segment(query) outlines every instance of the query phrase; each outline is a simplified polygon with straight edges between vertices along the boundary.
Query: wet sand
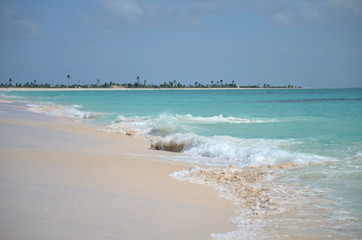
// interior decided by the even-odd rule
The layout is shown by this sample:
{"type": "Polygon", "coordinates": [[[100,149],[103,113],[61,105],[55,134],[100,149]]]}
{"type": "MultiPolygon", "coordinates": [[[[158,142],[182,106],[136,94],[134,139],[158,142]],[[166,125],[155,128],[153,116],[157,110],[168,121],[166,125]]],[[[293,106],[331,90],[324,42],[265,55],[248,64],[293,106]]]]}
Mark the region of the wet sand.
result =
{"type": "Polygon", "coordinates": [[[236,230],[230,220],[234,215],[232,202],[218,197],[216,192],[207,186],[179,181],[168,176],[173,172],[190,168],[189,164],[170,161],[162,158],[173,156],[178,153],[161,152],[149,149],[149,145],[127,136],[102,132],[93,127],[67,122],[40,114],[28,112],[21,104],[1,100],[0,105],[0,239],[211,239],[210,233],[221,233],[236,230]]]}

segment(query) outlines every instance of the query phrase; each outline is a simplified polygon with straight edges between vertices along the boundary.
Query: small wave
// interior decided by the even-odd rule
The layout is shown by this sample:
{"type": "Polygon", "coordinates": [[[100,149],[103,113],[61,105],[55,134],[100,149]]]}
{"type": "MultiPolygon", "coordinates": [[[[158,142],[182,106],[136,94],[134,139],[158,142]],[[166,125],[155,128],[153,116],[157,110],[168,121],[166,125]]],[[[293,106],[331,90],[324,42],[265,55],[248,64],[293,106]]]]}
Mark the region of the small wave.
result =
{"type": "Polygon", "coordinates": [[[333,102],[352,101],[362,101],[362,98],[323,98],[321,99],[293,99],[279,100],[261,101],[254,101],[252,102],[259,103],[299,103],[318,102],[333,102]]]}
{"type": "Polygon", "coordinates": [[[199,123],[206,123],[210,124],[223,123],[264,123],[275,122],[278,120],[270,119],[250,119],[246,118],[230,117],[225,117],[221,114],[217,116],[207,117],[200,117],[202,116],[195,117],[190,114],[185,114],[187,115],[176,115],[176,119],[177,118],[184,121],[199,123]]]}
{"type": "Polygon", "coordinates": [[[123,122],[146,121],[151,121],[155,123],[175,122],[196,123],[212,124],[221,123],[265,123],[276,122],[279,120],[273,119],[267,119],[249,118],[229,117],[225,117],[221,114],[217,116],[208,117],[194,116],[190,114],[181,115],[177,114],[175,115],[166,113],[162,113],[155,117],[148,116],[146,117],[135,117],[129,118],[119,115],[115,121],[116,122],[123,122]]]}
{"type": "Polygon", "coordinates": [[[7,92],[2,92],[0,93],[0,97],[5,99],[8,100],[19,100],[23,98],[19,96],[17,96],[9,95],[7,91],[9,90],[4,90],[7,92]]]}
{"type": "Polygon", "coordinates": [[[149,118],[145,117],[137,117],[129,118],[119,115],[118,115],[116,119],[115,121],[114,119],[114,123],[119,123],[130,122],[145,121],[149,120],[149,118]]]}
{"type": "Polygon", "coordinates": [[[222,115],[210,117],[196,117],[189,114],[183,115],[164,113],[162,113],[156,116],[141,116],[127,117],[120,115],[107,127],[110,132],[116,132],[125,133],[131,129],[144,134],[148,134],[152,136],[167,136],[179,133],[191,133],[195,126],[192,124],[209,124],[228,123],[232,124],[253,123],[263,123],[276,122],[279,120],[271,119],[251,119],[247,118],[227,117],[223,117],[222,115]]]}
{"type": "Polygon", "coordinates": [[[84,112],[77,109],[82,107],[83,106],[76,105],[68,106],[64,106],[52,104],[27,104],[28,108],[26,108],[30,111],[38,113],[42,113],[47,115],[64,117],[68,117],[78,119],[93,119],[98,118],[101,114],[93,112],[84,112]]]}
{"type": "Polygon", "coordinates": [[[0,93],[0,103],[10,103],[14,102],[12,100],[15,98],[12,98],[3,93],[0,93]]]}
{"type": "Polygon", "coordinates": [[[151,125],[150,120],[149,118],[141,117],[127,117],[119,115],[118,115],[116,119],[110,124],[106,127],[106,131],[109,132],[119,133],[128,135],[133,136],[137,136],[140,134],[147,135],[152,129],[151,125]]]}
{"type": "Polygon", "coordinates": [[[146,135],[148,134],[154,136],[165,136],[179,132],[183,132],[187,131],[181,123],[179,119],[177,119],[174,115],[168,114],[161,114],[156,117],[149,116],[143,117],[135,116],[137,117],[127,117],[119,115],[109,126],[108,124],[108,130],[112,132],[118,132],[124,134],[130,130],[133,130],[146,135]]]}

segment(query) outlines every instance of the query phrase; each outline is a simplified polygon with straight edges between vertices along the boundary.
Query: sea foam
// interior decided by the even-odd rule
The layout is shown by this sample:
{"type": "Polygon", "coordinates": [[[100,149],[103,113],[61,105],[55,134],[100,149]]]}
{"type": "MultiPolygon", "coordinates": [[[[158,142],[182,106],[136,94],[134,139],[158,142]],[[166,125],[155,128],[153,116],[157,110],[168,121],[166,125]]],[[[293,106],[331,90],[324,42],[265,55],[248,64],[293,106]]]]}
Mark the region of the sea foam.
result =
{"type": "Polygon", "coordinates": [[[217,116],[208,117],[194,116],[190,115],[192,114],[187,114],[185,115],[176,115],[175,117],[181,120],[186,121],[200,123],[208,124],[227,123],[239,123],[237,124],[246,123],[264,123],[277,122],[277,120],[275,119],[267,119],[249,118],[229,117],[225,117],[221,114],[217,116]]]}
{"type": "Polygon", "coordinates": [[[49,103],[45,103],[43,104],[27,104],[28,108],[26,108],[30,111],[38,113],[42,113],[48,115],[54,116],[67,117],[77,119],[94,119],[100,116],[101,114],[93,112],[88,112],[77,110],[83,106],[77,105],[67,106],[57,105],[49,103]]]}
{"type": "Polygon", "coordinates": [[[261,124],[276,120],[272,119],[264,120],[243,119],[232,117],[225,118],[221,115],[213,117],[194,117],[190,114],[182,115],[176,115],[165,113],[155,116],[131,117],[127,117],[120,115],[108,126],[106,131],[131,135],[151,142],[151,148],[158,150],[181,152],[186,154],[191,157],[181,159],[184,161],[195,162],[196,157],[200,164],[219,166],[224,166],[233,165],[240,167],[249,165],[270,164],[289,162],[301,164],[311,162],[331,161],[331,159],[312,154],[303,153],[299,153],[289,149],[299,142],[290,139],[283,140],[279,139],[268,139],[260,138],[252,139],[227,136],[201,136],[194,133],[194,122],[211,124],[220,123],[232,124],[237,123],[256,123],[261,124]]]}
{"type": "Polygon", "coordinates": [[[217,116],[208,117],[194,116],[190,114],[181,115],[179,114],[161,113],[155,116],[133,117],[127,117],[120,115],[114,120],[111,126],[118,124],[128,125],[133,128],[137,127],[142,129],[136,129],[141,130],[148,129],[150,134],[159,135],[168,135],[172,133],[189,131],[190,129],[184,125],[197,124],[217,124],[221,123],[240,124],[255,124],[277,122],[279,121],[275,119],[244,118],[234,117],[224,117],[221,114],[217,116]]]}
{"type": "Polygon", "coordinates": [[[208,185],[217,190],[220,196],[230,200],[235,204],[237,216],[231,220],[238,228],[238,230],[220,234],[211,234],[213,239],[268,239],[323,239],[327,237],[334,239],[348,239],[354,235],[350,233],[358,230],[359,223],[357,218],[346,212],[331,208],[333,202],[320,197],[321,191],[306,188],[296,184],[287,183],[279,180],[278,178],[284,178],[280,171],[291,171],[300,169],[305,167],[297,164],[284,163],[275,165],[262,165],[237,168],[233,166],[225,167],[217,167],[203,168],[195,166],[187,170],[183,170],[172,173],[171,176],[179,180],[208,185]],[[284,219],[288,219],[287,225],[284,219]],[[288,234],[280,234],[280,232],[284,233],[288,232],[288,234]],[[320,226],[315,230],[315,226],[320,226]],[[321,227],[325,231],[320,231],[321,227]]]}
{"type": "Polygon", "coordinates": [[[276,164],[289,162],[299,164],[306,164],[312,162],[317,162],[332,161],[332,159],[312,154],[300,153],[288,151],[288,148],[296,143],[292,140],[251,139],[243,139],[226,136],[205,137],[189,133],[187,134],[176,134],[155,138],[151,144],[152,149],[181,152],[193,157],[202,157],[197,160],[202,164],[218,166],[224,166],[233,165],[240,167],[250,165],[254,166],[262,164],[276,164]]]}

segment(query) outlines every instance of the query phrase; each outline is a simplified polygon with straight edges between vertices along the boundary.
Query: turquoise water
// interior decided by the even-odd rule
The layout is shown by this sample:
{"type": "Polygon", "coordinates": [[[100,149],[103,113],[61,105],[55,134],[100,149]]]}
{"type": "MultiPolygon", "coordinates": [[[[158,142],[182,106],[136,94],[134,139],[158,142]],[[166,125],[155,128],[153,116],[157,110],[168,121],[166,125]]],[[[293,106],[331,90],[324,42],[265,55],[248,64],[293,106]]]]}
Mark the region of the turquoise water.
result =
{"type": "MultiPolygon", "coordinates": [[[[309,188],[324,192],[323,197],[334,201],[334,207],[353,215],[357,224],[361,224],[362,214],[362,89],[275,89],[269,90],[258,89],[254,90],[150,90],[114,91],[69,91],[9,92],[5,95],[28,102],[30,110],[47,114],[71,117],[103,127],[110,132],[128,133],[131,129],[136,136],[152,142],[162,149],[186,152],[186,156],[180,160],[214,166],[224,166],[233,165],[239,168],[244,166],[266,164],[277,164],[289,162],[307,166],[296,170],[287,171],[282,179],[284,182],[297,183],[309,188]]],[[[353,237],[361,237],[361,231],[355,228],[353,237]]]]}

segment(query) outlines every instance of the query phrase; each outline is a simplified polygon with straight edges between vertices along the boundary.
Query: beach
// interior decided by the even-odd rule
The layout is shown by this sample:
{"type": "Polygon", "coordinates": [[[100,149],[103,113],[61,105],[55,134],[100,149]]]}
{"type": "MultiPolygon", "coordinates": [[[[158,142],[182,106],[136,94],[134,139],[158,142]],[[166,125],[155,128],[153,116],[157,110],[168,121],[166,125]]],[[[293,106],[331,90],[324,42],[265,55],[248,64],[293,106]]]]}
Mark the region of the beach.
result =
{"type": "Polygon", "coordinates": [[[6,239],[40,239],[212,239],[216,240],[247,239],[356,239],[361,238],[361,184],[362,174],[361,89],[273,89],[270,93],[263,89],[176,90],[128,91],[45,90],[39,91],[3,91],[0,96],[0,173],[1,179],[0,198],[0,237],[6,239]]]}
{"type": "Polygon", "coordinates": [[[234,215],[232,202],[219,197],[215,191],[209,187],[176,180],[169,176],[173,172],[189,168],[191,164],[165,160],[180,153],[161,152],[165,158],[159,158],[160,152],[150,149],[148,144],[125,135],[107,133],[94,127],[27,111],[23,104],[2,99],[0,108],[0,239],[210,239],[212,233],[223,233],[236,229],[230,220],[234,215]]]}
{"type": "Polygon", "coordinates": [[[102,0],[86,1],[0,1],[0,240],[84,239],[159,240],[306,240],[362,240],[362,0],[230,1],[207,0],[189,1],[102,0]]]}

